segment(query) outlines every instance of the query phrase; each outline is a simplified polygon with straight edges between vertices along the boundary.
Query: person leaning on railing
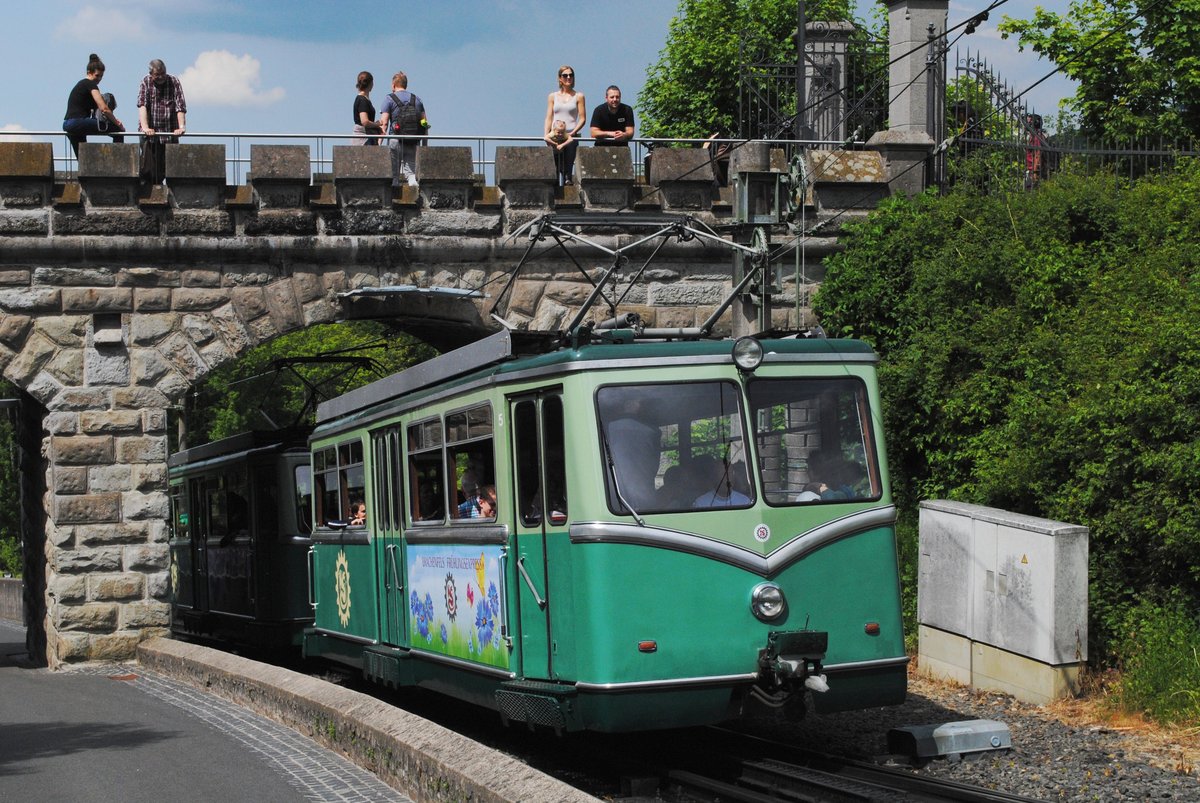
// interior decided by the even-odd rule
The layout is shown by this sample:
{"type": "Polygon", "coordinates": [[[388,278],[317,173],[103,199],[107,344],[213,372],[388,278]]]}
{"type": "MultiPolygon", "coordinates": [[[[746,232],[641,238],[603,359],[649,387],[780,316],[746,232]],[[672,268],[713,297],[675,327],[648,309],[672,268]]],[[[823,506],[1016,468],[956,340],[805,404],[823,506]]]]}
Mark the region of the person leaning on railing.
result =
{"type": "Polygon", "coordinates": [[[186,102],[180,82],[175,76],[167,74],[164,62],[158,58],[149,61],[149,73],[142,80],[137,101],[141,131],[145,134],[140,175],[143,180],[153,184],[161,183],[165,176],[165,145],[177,143],[186,128],[186,102]]]}

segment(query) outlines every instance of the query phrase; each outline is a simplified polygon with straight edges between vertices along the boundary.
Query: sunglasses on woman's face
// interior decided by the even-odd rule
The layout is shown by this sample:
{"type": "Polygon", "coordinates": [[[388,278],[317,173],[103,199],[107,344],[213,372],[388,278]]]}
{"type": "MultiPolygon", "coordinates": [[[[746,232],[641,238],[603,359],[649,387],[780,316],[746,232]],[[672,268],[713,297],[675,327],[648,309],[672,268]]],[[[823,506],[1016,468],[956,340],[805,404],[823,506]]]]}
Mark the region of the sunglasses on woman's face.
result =
{"type": "Polygon", "coordinates": [[[560,77],[566,78],[569,79],[573,79],[574,75],[573,73],[567,72],[563,72],[565,73],[560,73],[560,77]]]}

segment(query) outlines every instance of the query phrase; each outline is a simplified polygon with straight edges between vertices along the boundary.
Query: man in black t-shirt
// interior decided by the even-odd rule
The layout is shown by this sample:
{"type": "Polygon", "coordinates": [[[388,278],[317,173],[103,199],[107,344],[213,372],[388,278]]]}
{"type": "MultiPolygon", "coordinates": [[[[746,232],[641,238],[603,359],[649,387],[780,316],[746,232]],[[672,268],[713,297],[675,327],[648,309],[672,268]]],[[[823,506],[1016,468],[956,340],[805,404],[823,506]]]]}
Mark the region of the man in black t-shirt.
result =
{"type": "Polygon", "coordinates": [[[595,141],[594,146],[627,146],[634,133],[634,116],[632,108],[621,102],[621,92],[618,86],[613,85],[608,87],[606,94],[606,102],[594,109],[590,124],[590,132],[595,141]]]}

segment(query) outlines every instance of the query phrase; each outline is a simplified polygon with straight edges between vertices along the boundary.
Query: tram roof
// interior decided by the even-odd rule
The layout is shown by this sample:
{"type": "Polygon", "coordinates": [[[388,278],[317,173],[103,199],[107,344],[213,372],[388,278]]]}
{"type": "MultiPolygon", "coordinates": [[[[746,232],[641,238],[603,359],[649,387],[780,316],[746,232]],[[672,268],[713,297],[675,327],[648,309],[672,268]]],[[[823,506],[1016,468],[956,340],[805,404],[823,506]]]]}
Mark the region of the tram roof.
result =
{"type": "MultiPolygon", "coordinates": [[[[576,347],[559,345],[558,333],[530,333],[505,330],[317,405],[317,426],[357,413],[385,402],[402,398],[437,385],[469,380],[473,377],[500,374],[575,362],[645,360],[722,355],[731,355],[734,340],[729,339],[592,343],[576,347]]],[[[875,362],[875,354],[869,345],[858,340],[786,337],[777,339],[761,338],[771,356],[804,355],[859,362],[875,362]]]]}
{"type": "Polygon", "coordinates": [[[179,451],[169,456],[167,461],[169,470],[231,460],[253,453],[285,448],[306,446],[308,436],[311,432],[311,427],[301,426],[274,430],[257,430],[245,432],[179,451]]]}

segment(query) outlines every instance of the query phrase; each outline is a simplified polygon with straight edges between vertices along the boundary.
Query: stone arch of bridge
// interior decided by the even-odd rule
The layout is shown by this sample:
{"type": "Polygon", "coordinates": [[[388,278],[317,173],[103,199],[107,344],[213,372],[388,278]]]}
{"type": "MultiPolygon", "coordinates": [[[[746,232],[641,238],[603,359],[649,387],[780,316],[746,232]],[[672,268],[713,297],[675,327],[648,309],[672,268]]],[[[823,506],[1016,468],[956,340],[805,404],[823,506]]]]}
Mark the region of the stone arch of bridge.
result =
{"type": "Polygon", "coordinates": [[[169,624],[167,459],[169,411],[212,370],[281,335],[315,325],[355,319],[384,319],[444,350],[487,331],[473,303],[423,294],[354,297],[341,294],[361,277],[355,270],[300,271],[256,285],[222,286],[230,277],[219,270],[190,269],[187,281],[171,282],[172,270],[156,270],[155,277],[176,286],[122,287],[118,269],[113,287],[93,268],[89,272],[99,286],[55,289],[56,304],[1,318],[5,377],[23,392],[21,431],[34,434],[23,451],[23,476],[44,480],[23,489],[26,509],[27,621],[31,656],[50,665],[79,660],[118,660],[130,657],[139,641],[165,632],[169,624]]]}

